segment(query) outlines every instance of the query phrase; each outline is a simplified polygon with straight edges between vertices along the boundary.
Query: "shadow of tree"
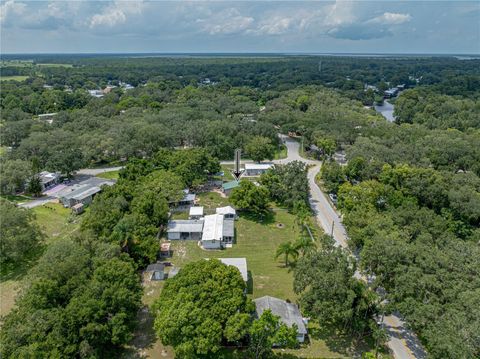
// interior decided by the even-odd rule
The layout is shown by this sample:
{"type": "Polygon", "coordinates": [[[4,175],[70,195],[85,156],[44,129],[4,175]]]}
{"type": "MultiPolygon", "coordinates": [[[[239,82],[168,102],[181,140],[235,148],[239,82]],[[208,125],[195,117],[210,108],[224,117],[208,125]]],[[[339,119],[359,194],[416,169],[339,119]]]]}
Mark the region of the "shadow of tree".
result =
{"type": "Polygon", "coordinates": [[[45,243],[40,243],[42,244],[37,245],[28,256],[24,257],[21,261],[13,263],[6,263],[1,265],[0,278],[0,282],[11,280],[19,280],[23,279],[30,269],[35,266],[47,247],[45,243]]]}
{"type": "Polygon", "coordinates": [[[360,357],[362,353],[370,349],[366,341],[358,340],[347,333],[339,332],[336,328],[328,326],[321,326],[319,327],[310,327],[308,335],[312,338],[318,340],[323,340],[330,351],[342,354],[343,355],[351,357],[360,357]]]}
{"type": "Polygon", "coordinates": [[[151,349],[156,341],[156,335],[154,329],[154,318],[148,307],[149,306],[145,306],[141,308],[137,315],[137,327],[135,331],[135,335],[131,343],[130,347],[126,349],[125,353],[125,357],[130,358],[144,358],[147,356],[140,354],[147,349],[151,349]]]}
{"type": "Polygon", "coordinates": [[[273,210],[269,210],[266,213],[261,215],[254,213],[246,211],[241,211],[240,216],[241,217],[246,219],[257,223],[266,225],[273,224],[275,221],[275,214],[273,210]]]}

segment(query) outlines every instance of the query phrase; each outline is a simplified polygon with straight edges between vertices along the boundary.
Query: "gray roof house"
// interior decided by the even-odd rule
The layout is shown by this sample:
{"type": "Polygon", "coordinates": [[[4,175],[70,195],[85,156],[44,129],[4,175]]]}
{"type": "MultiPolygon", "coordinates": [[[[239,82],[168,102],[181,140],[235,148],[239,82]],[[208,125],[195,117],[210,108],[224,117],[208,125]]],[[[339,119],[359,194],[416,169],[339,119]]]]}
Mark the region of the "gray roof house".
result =
{"type": "Polygon", "coordinates": [[[151,273],[150,278],[150,280],[154,281],[163,280],[165,279],[165,275],[164,270],[165,267],[163,263],[160,263],[156,262],[158,263],[149,264],[146,269],[145,272],[147,273],[151,273]]]}
{"type": "Polygon", "coordinates": [[[297,327],[297,340],[301,343],[303,343],[307,334],[307,330],[303,318],[297,305],[285,301],[280,299],[269,296],[265,296],[260,298],[255,299],[254,301],[256,308],[256,314],[259,318],[265,310],[269,310],[275,315],[280,317],[281,322],[285,323],[288,327],[292,327],[295,324],[297,327]]]}
{"type": "Polygon", "coordinates": [[[186,240],[188,239],[197,240],[201,239],[204,224],[204,220],[172,220],[168,222],[167,232],[167,236],[169,240],[186,240]]]}

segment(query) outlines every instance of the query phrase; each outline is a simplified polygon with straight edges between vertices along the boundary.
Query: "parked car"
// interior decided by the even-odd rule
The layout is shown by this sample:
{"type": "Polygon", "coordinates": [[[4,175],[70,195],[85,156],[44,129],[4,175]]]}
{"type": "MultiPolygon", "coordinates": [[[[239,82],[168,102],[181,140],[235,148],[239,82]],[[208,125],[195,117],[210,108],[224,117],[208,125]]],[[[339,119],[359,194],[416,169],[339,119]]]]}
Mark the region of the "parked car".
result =
{"type": "Polygon", "coordinates": [[[330,199],[335,206],[337,203],[338,198],[336,194],[332,193],[330,193],[329,196],[330,199]]]}

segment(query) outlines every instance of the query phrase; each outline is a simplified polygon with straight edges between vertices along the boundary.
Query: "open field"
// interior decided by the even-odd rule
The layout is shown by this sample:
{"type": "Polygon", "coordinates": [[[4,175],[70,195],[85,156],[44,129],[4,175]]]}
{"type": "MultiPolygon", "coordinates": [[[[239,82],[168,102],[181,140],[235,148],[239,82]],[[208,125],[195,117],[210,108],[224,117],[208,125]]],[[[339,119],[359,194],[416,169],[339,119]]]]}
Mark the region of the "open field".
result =
{"type": "Polygon", "coordinates": [[[28,76],[22,76],[18,75],[20,76],[4,76],[0,77],[0,82],[7,81],[17,81],[19,82],[24,81],[30,77],[28,76]]]}
{"type": "Polygon", "coordinates": [[[74,66],[71,64],[53,63],[39,63],[35,65],[41,67],[61,67],[70,68],[74,66]]]}
{"type": "MultiPolygon", "coordinates": [[[[49,203],[32,209],[36,216],[36,221],[46,235],[45,243],[46,245],[59,238],[63,238],[77,230],[79,226],[80,217],[72,217],[70,209],[64,208],[61,204],[49,203]]],[[[39,254],[32,256],[31,260],[17,267],[10,270],[2,271],[0,281],[0,315],[5,315],[13,308],[16,295],[23,279],[28,270],[36,263],[36,260],[40,255],[45,246],[39,249],[39,254]]]]}

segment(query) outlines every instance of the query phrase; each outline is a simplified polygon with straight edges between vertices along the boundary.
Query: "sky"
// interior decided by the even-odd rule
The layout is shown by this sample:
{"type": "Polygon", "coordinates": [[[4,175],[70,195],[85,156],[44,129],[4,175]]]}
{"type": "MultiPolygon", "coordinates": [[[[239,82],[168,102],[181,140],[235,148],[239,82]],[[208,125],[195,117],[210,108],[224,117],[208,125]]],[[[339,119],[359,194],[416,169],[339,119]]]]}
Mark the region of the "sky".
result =
{"type": "Polygon", "coordinates": [[[0,0],[1,53],[123,53],[134,52],[180,53],[184,52],[197,53],[273,53],[405,53],[480,54],[480,1],[415,1],[411,0],[359,1],[165,1],[120,0],[106,1],[77,0],[73,1],[44,1],[0,0]]]}

